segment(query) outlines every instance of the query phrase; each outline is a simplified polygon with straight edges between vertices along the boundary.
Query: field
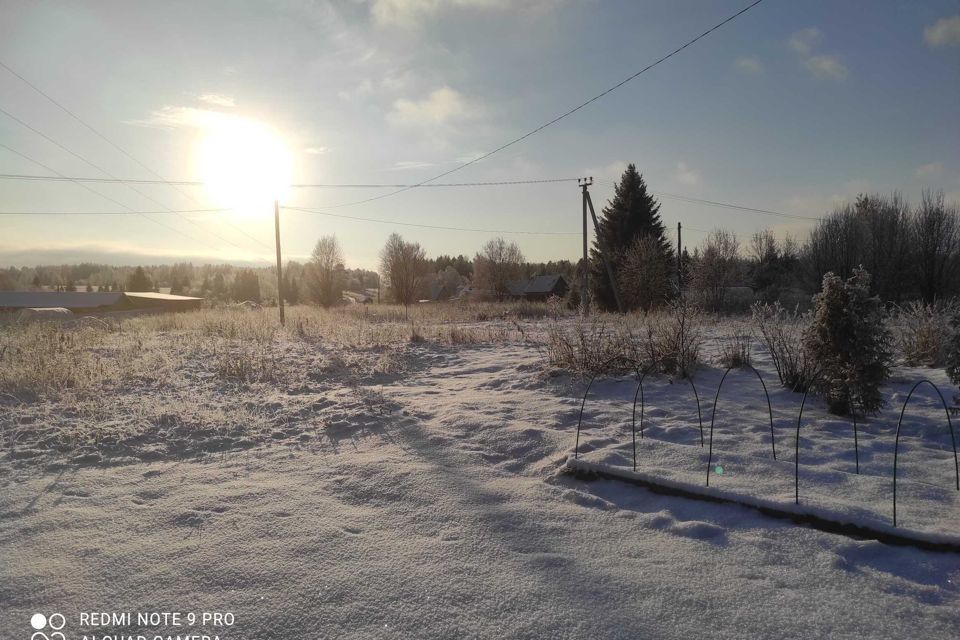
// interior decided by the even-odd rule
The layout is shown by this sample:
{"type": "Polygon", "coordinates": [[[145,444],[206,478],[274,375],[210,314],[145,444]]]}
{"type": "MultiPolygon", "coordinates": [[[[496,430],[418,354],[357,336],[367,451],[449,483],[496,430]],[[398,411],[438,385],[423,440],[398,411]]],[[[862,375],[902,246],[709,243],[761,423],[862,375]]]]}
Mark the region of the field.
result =
{"type": "MultiPolygon", "coordinates": [[[[230,611],[237,617],[233,627],[215,630],[223,639],[452,637],[671,638],[950,637],[960,625],[960,556],[836,535],[770,518],[746,508],[659,495],[618,481],[581,481],[563,471],[573,452],[585,383],[612,356],[649,357],[668,318],[601,318],[587,325],[556,305],[492,305],[400,307],[358,305],[330,311],[295,306],[280,330],[274,310],[218,309],[101,323],[6,325],[0,328],[0,555],[0,637],[23,637],[34,611],[64,613],[70,637],[146,629],[78,629],[81,611],[230,611]]],[[[749,333],[746,320],[698,318],[701,363],[694,375],[707,437],[715,396],[733,340],[747,345],[770,394],[777,461],[773,461],[767,404],[759,382],[747,368],[730,372],[715,410],[711,487],[785,503],[793,503],[794,435],[801,396],[780,387],[768,353],[749,333]]],[[[899,364],[884,391],[887,408],[859,424],[859,475],[849,421],[828,414],[820,399],[806,401],[801,442],[800,500],[851,522],[890,525],[893,437],[901,406],[915,379],[930,378],[952,400],[944,370],[899,364]]],[[[921,388],[908,408],[900,443],[898,513],[900,528],[931,536],[960,536],[960,494],[954,488],[953,454],[943,408],[921,388]]],[[[643,435],[637,446],[637,471],[679,482],[703,484],[709,450],[701,445],[694,394],[686,380],[655,374],[644,380],[643,435]]],[[[583,460],[631,469],[634,378],[624,369],[598,377],[585,406],[578,450],[583,460]]]]}

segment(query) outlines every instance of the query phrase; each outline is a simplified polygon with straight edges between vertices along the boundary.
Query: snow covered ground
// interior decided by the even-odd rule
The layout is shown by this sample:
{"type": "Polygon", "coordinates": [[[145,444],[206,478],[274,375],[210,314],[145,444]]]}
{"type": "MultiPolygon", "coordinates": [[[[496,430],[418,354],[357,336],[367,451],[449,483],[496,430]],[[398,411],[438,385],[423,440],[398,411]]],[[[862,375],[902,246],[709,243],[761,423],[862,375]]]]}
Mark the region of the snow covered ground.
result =
{"type": "MultiPolygon", "coordinates": [[[[765,517],[747,508],[662,496],[616,481],[582,482],[560,471],[573,448],[583,382],[551,371],[535,348],[519,344],[454,348],[412,343],[396,355],[406,366],[357,379],[310,375],[275,388],[255,385],[240,397],[223,390],[202,400],[207,413],[190,423],[175,409],[196,387],[133,400],[151,408],[151,430],[114,443],[102,457],[84,450],[71,461],[48,457],[41,440],[19,439],[0,463],[0,638],[30,637],[29,619],[34,612],[64,612],[68,639],[92,633],[77,626],[80,611],[230,611],[237,617],[233,627],[215,630],[223,640],[290,638],[948,638],[960,629],[960,554],[928,552],[839,536],[765,517]],[[214,427],[220,419],[244,423],[243,435],[214,427]],[[177,448],[160,449],[156,434],[177,436],[177,448]],[[193,446],[186,427],[202,432],[193,446]]],[[[940,372],[899,369],[887,395],[894,399],[885,413],[860,425],[860,475],[855,475],[851,425],[827,414],[818,400],[807,405],[801,448],[801,501],[876,522],[889,523],[893,430],[910,379],[930,376],[948,389],[940,372]]],[[[760,355],[754,359],[771,392],[778,459],[772,462],[766,402],[752,373],[731,372],[719,401],[712,462],[725,470],[710,485],[789,503],[793,498],[793,436],[800,397],[779,388],[769,363],[760,355]]],[[[960,511],[945,420],[924,392],[908,410],[901,447],[898,517],[903,527],[950,534],[960,533],[960,511]]],[[[689,385],[656,377],[645,383],[644,439],[638,444],[638,470],[702,484],[707,468],[689,385]]],[[[630,466],[630,408],[636,386],[626,378],[600,381],[587,404],[580,446],[586,460],[630,466]]],[[[46,424],[62,427],[98,416],[50,404],[5,406],[9,428],[46,424]]],[[[706,430],[721,369],[710,366],[696,375],[706,430]]],[[[284,355],[304,358],[304,369],[322,370],[315,354],[289,345],[284,355]]],[[[136,627],[95,632],[137,634],[136,627]]]]}

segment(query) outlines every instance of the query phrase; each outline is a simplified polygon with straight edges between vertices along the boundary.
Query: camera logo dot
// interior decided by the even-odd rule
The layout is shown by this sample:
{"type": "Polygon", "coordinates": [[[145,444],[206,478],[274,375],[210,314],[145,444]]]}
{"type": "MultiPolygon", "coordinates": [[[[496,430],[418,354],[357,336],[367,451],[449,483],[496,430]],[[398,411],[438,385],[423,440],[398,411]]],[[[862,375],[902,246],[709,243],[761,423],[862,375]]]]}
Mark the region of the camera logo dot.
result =
{"type": "Polygon", "coordinates": [[[41,613],[36,613],[31,617],[30,622],[32,628],[39,631],[45,629],[48,624],[50,628],[54,630],[61,630],[65,625],[66,621],[64,616],[59,613],[52,614],[48,617],[41,613]]]}

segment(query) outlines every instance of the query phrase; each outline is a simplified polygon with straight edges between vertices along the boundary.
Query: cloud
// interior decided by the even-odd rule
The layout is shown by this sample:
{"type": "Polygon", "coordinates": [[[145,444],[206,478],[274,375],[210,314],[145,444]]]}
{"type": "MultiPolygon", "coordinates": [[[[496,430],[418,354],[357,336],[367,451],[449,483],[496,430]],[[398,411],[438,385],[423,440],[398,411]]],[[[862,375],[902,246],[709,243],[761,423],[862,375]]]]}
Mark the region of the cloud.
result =
{"type": "Polygon", "coordinates": [[[312,155],[321,155],[326,153],[330,151],[329,147],[321,146],[315,146],[311,147],[307,147],[303,149],[304,153],[312,155]]]}
{"type": "Polygon", "coordinates": [[[927,180],[939,178],[944,173],[944,168],[942,164],[938,162],[932,162],[921,166],[916,169],[915,173],[918,179],[927,180]]]}
{"type": "Polygon", "coordinates": [[[701,183],[701,176],[699,172],[691,167],[684,161],[679,161],[676,166],[676,169],[673,176],[674,181],[685,186],[698,187],[701,183]]]}
{"type": "Polygon", "coordinates": [[[537,13],[551,8],[564,0],[529,0],[519,3],[509,0],[374,0],[371,7],[371,15],[377,24],[413,28],[422,24],[423,20],[434,16],[447,9],[466,9],[490,11],[501,11],[537,13]]]}
{"type": "Polygon", "coordinates": [[[953,45],[960,45],[960,15],[940,19],[933,25],[925,28],[923,34],[925,42],[930,46],[935,47],[953,45]]]}
{"type": "Polygon", "coordinates": [[[215,106],[231,108],[235,106],[234,98],[230,96],[226,96],[221,94],[211,93],[204,93],[197,97],[200,101],[210,105],[215,106]]]}
{"type": "Polygon", "coordinates": [[[826,78],[843,81],[848,75],[848,69],[837,56],[826,54],[813,55],[814,50],[818,47],[823,35],[817,28],[809,27],[796,32],[789,38],[788,45],[803,58],[804,67],[814,76],[818,78],[826,78]]]}
{"type": "Polygon", "coordinates": [[[129,120],[124,121],[125,124],[147,127],[169,129],[186,128],[207,128],[227,118],[235,117],[221,112],[198,108],[167,105],[153,111],[146,118],[129,120]]]}
{"type": "Polygon", "coordinates": [[[821,54],[809,58],[804,62],[805,66],[815,77],[842,80],[846,79],[848,72],[847,67],[836,57],[831,55],[821,54]]]}
{"type": "Polygon", "coordinates": [[[740,73],[747,75],[761,75],[764,71],[764,67],[761,61],[755,57],[738,57],[734,63],[734,68],[740,73]]]}
{"type": "Polygon", "coordinates": [[[434,166],[434,162],[424,161],[397,161],[391,168],[391,170],[406,170],[431,167],[434,166]]]}
{"type": "Polygon", "coordinates": [[[790,37],[788,44],[795,52],[805,56],[810,54],[822,38],[822,34],[819,29],[813,27],[809,27],[796,32],[790,37]]]}
{"type": "Polygon", "coordinates": [[[457,91],[447,86],[431,91],[425,98],[418,100],[399,99],[394,102],[392,110],[388,113],[387,118],[392,125],[408,128],[431,128],[442,127],[479,118],[483,111],[480,107],[470,103],[457,91]]]}

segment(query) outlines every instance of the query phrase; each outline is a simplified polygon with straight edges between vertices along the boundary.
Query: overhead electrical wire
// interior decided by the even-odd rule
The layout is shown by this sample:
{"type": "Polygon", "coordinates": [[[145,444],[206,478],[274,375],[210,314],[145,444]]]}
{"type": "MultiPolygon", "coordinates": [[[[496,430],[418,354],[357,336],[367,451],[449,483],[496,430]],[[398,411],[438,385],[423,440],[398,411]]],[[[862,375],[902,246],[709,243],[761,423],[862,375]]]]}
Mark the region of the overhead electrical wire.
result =
{"type": "MultiPolygon", "coordinates": [[[[70,149],[21,119],[0,107],[0,112],[47,141],[97,170],[112,178],[116,178],[110,172],[70,149]]],[[[270,262],[267,258],[253,254],[248,250],[213,232],[205,229],[193,221],[181,215],[176,214],[182,219],[190,223],[220,240],[252,255],[261,261],[270,262]]],[[[169,225],[163,224],[144,214],[139,214],[143,218],[173,231],[195,242],[206,244],[198,239],[180,231],[169,225]]],[[[145,198],[158,205],[168,212],[175,213],[173,210],[132,186],[126,185],[131,189],[145,198]]],[[[136,211],[131,207],[116,200],[108,198],[115,203],[132,212],[136,211]]],[[[62,177],[67,177],[59,172],[54,170],[31,159],[35,163],[62,177]]],[[[16,152],[23,157],[27,157],[21,153],[16,152]]],[[[11,148],[3,145],[7,149],[11,148]]]]}
{"type": "MultiPolygon", "coordinates": [[[[2,173],[0,179],[34,181],[70,181],[100,183],[138,184],[182,186],[205,186],[203,181],[187,181],[153,180],[118,178],[74,177],[49,176],[25,174],[14,174],[2,173]]],[[[578,178],[553,178],[551,179],[541,179],[447,183],[438,183],[419,185],[426,188],[500,186],[576,182],[578,178]]],[[[419,186],[412,184],[365,183],[296,183],[288,186],[292,188],[385,188],[414,187],[419,186]]]]}
{"type": "Polygon", "coordinates": [[[289,206],[281,206],[281,209],[303,213],[315,214],[345,219],[394,225],[443,230],[499,234],[539,235],[544,236],[581,236],[581,231],[567,232],[562,232],[488,229],[414,223],[390,220],[329,213],[324,210],[289,206]]]}
{"type": "MultiPolygon", "coordinates": [[[[88,130],[146,171],[157,178],[164,179],[161,175],[114,142],[71,110],[55,99],[1,60],[0,66],[68,115],[88,130]]],[[[247,233],[235,225],[228,223],[229,226],[252,241],[264,248],[272,251],[272,248],[247,233]]],[[[190,220],[186,220],[202,230],[228,243],[233,244],[190,220]]],[[[179,193],[198,205],[200,204],[193,196],[177,188],[179,193]]],[[[165,206],[142,193],[136,190],[143,196],[161,206],[165,206]]],[[[109,174],[101,169],[104,173],[109,174]]]]}
{"type": "MultiPolygon", "coordinates": [[[[449,183],[434,183],[439,179],[479,162],[524,140],[586,107],[623,86],[699,41],[760,4],[764,0],[756,0],[747,6],[616,84],[573,108],[496,148],[428,179],[412,184],[353,184],[305,183],[290,185],[294,188],[392,188],[392,192],[353,202],[334,204],[321,209],[315,208],[284,206],[287,210],[376,223],[458,231],[534,235],[579,235],[581,232],[549,232],[483,229],[413,223],[328,213],[330,209],[352,206],[387,198],[412,189],[427,187],[471,187],[572,182],[577,178],[565,178],[534,180],[449,183]]],[[[70,181],[87,188],[85,182],[132,184],[160,184],[174,186],[200,186],[202,182],[164,180],[161,176],[114,143],[71,111],[34,85],[0,60],[0,65],[126,156],[160,179],[156,180],[120,179],[0,108],[1,112],[109,177],[105,178],[69,177],[42,164],[36,163],[57,176],[40,176],[21,174],[0,174],[0,179],[19,180],[53,180],[70,181]]],[[[771,215],[816,220],[801,216],[663,193],[659,195],[711,205],[771,215]]],[[[46,215],[58,212],[0,212],[5,215],[46,215]]],[[[167,213],[181,214],[157,202],[167,213]]],[[[210,212],[218,210],[189,210],[181,213],[210,212]]],[[[92,215],[101,212],[60,212],[80,215],[87,213],[92,215]]],[[[122,204],[131,213],[143,214],[152,212],[138,212],[122,204]]],[[[156,201],[131,186],[133,190],[152,201],[156,201]]],[[[96,191],[90,191],[116,203],[121,204],[96,191]]]]}
{"type": "MultiPolygon", "coordinates": [[[[0,141],[0,147],[4,148],[18,156],[52,173],[59,174],[58,171],[27,155],[12,148],[0,141]]],[[[125,209],[131,213],[136,213],[134,209],[123,203],[94,189],[88,185],[77,181],[77,185],[94,194],[125,209]]],[[[142,213],[140,215],[145,219],[157,225],[165,228],[191,240],[195,239],[175,228],[159,221],[153,219],[142,213]]]]}
{"type": "Polygon", "coordinates": [[[669,59],[718,29],[722,27],[760,4],[764,0],[756,0],[747,6],[690,40],[611,87],[569,110],[514,139],[455,167],[413,185],[405,186],[393,192],[357,201],[330,205],[327,209],[339,208],[359,205],[394,196],[414,188],[420,187],[470,166],[512,146],[532,136],[575,113],[623,86],[669,59]]]}

